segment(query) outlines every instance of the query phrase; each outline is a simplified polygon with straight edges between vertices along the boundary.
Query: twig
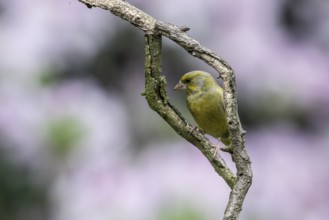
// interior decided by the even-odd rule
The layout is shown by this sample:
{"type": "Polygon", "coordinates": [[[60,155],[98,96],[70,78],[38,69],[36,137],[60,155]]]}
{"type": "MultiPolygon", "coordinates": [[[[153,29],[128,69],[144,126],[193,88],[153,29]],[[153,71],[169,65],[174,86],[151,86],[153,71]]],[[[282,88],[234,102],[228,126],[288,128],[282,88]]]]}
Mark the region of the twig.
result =
{"type": "Polygon", "coordinates": [[[238,114],[236,87],[234,72],[230,66],[222,59],[212,51],[204,47],[197,41],[186,34],[187,28],[165,23],[157,20],[141,10],[122,0],[78,0],[90,7],[100,7],[129,22],[142,30],[146,33],[146,42],[145,51],[146,59],[145,63],[146,83],[146,87],[145,94],[151,108],[159,113],[175,130],[179,134],[199,148],[202,152],[211,162],[218,174],[224,178],[224,179],[232,189],[228,203],[224,215],[224,220],[233,220],[237,219],[242,209],[242,205],[245,197],[252,183],[252,177],[251,162],[244,145],[244,136],[245,132],[242,128],[238,114]],[[165,79],[161,74],[161,35],[165,36],[174,41],[192,55],[199,58],[214,68],[219,74],[223,81],[224,93],[224,98],[230,134],[231,134],[233,151],[232,158],[236,165],[237,171],[237,178],[225,164],[223,159],[217,154],[214,160],[211,159],[214,150],[210,142],[201,134],[197,131],[195,131],[169,102],[165,92],[165,79]],[[152,49],[153,46],[158,49],[152,49]]]}

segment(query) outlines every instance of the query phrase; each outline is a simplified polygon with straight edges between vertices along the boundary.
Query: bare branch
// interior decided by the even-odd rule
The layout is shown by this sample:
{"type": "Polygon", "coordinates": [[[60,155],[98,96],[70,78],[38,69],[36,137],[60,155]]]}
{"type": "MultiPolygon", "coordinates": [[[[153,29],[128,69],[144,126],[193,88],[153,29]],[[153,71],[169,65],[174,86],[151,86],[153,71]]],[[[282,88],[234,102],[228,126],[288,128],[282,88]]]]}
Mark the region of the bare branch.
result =
{"type": "Polygon", "coordinates": [[[165,87],[166,83],[165,78],[161,73],[161,65],[162,61],[161,54],[161,36],[157,35],[145,35],[145,42],[145,96],[151,108],[159,114],[176,132],[188,141],[195,145],[206,156],[220,176],[222,176],[231,189],[235,185],[236,177],[226,165],[223,159],[222,159],[218,153],[214,159],[213,157],[213,151],[215,150],[213,146],[205,136],[191,126],[175,108],[170,103],[166,94],[165,87]]]}
{"type": "Polygon", "coordinates": [[[139,28],[145,32],[150,34],[154,32],[155,25],[156,19],[139,9],[125,1],[121,0],[77,0],[85,4],[88,8],[97,7],[104,8],[102,9],[108,10],[113,14],[129,22],[135,26],[139,28]]]}
{"type": "Polygon", "coordinates": [[[242,128],[239,118],[238,111],[235,79],[234,72],[230,66],[222,59],[212,51],[204,47],[197,41],[186,34],[187,28],[165,23],[157,20],[139,9],[124,1],[120,0],[78,0],[90,7],[100,7],[110,11],[115,15],[120,17],[147,33],[145,54],[146,58],[145,70],[146,74],[146,87],[145,94],[151,108],[159,113],[175,130],[179,134],[199,148],[202,152],[210,161],[219,175],[221,175],[232,189],[229,201],[224,214],[224,220],[233,220],[237,219],[242,209],[242,204],[252,182],[252,177],[251,162],[244,145],[244,136],[245,132],[242,128]],[[165,36],[174,41],[192,55],[199,58],[215,69],[219,74],[223,81],[225,106],[226,106],[227,119],[232,140],[232,146],[233,150],[232,159],[235,162],[237,170],[237,176],[236,178],[225,164],[223,159],[218,154],[213,161],[211,158],[214,150],[210,142],[201,134],[193,129],[179,113],[169,102],[165,92],[165,79],[161,74],[161,57],[161,47],[159,47],[160,35],[165,36]],[[150,49],[151,44],[159,49],[150,49]]]}

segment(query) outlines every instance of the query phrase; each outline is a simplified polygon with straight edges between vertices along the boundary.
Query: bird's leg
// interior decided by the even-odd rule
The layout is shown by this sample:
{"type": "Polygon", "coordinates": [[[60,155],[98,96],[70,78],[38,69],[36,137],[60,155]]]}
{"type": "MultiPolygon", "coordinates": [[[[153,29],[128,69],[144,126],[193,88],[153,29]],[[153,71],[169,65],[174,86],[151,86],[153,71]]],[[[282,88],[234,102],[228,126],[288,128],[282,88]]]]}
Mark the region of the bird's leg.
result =
{"type": "Polygon", "coordinates": [[[220,149],[222,149],[218,146],[220,145],[220,141],[218,141],[217,145],[212,145],[213,148],[215,148],[214,152],[212,156],[211,161],[213,161],[217,155],[217,154],[219,150],[220,149]]]}
{"type": "Polygon", "coordinates": [[[219,149],[223,151],[228,153],[233,154],[233,152],[231,144],[222,148],[220,148],[221,139],[219,137],[217,145],[212,145],[213,148],[215,148],[214,152],[212,156],[212,160],[214,160],[219,150],[219,149]]]}

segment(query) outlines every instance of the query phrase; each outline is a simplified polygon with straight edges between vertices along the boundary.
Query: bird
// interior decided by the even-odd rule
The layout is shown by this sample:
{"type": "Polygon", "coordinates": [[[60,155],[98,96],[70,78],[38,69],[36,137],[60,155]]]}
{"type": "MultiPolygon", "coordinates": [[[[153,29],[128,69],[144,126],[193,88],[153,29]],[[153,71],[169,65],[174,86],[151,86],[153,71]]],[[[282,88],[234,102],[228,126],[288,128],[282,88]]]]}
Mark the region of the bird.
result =
{"type": "Polygon", "coordinates": [[[198,126],[203,132],[212,136],[216,138],[220,141],[217,146],[215,146],[215,151],[213,157],[217,154],[220,142],[221,142],[226,146],[220,150],[232,153],[231,146],[231,137],[228,128],[226,117],[223,94],[223,90],[217,83],[210,73],[198,70],[197,70],[186,73],[182,76],[179,81],[174,88],[176,90],[187,90],[186,102],[187,100],[187,106],[198,126]]]}

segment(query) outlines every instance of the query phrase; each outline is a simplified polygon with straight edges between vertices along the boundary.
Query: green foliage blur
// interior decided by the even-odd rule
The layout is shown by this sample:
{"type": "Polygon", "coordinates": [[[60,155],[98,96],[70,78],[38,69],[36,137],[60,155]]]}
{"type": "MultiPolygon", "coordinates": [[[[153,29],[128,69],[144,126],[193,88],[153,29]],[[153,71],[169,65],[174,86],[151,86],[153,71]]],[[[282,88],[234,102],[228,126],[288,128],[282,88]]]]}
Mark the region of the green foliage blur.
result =
{"type": "Polygon", "coordinates": [[[31,170],[22,164],[17,164],[12,161],[13,157],[12,153],[0,146],[0,220],[20,220],[24,219],[29,220],[40,220],[47,219],[48,215],[49,200],[48,199],[48,189],[46,184],[37,180],[31,170]]]}

